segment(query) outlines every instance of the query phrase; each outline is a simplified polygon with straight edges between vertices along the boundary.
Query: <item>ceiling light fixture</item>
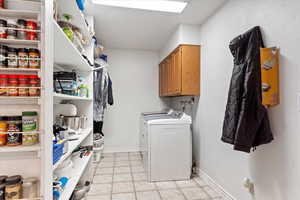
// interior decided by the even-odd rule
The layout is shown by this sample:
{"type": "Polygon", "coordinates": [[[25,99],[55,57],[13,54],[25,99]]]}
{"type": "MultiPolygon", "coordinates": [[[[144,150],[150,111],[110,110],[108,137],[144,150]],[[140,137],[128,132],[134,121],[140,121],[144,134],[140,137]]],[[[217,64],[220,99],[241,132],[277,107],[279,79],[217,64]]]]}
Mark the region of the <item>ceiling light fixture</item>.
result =
{"type": "Polygon", "coordinates": [[[157,11],[167,12],[176,13],[181,13],[185,8],[187,4],[187,2],[178,1],[164,0],[93,0],[91,1],[95,4],[99,4],[108,6],[121,7],[139,9],[157,11]]]}

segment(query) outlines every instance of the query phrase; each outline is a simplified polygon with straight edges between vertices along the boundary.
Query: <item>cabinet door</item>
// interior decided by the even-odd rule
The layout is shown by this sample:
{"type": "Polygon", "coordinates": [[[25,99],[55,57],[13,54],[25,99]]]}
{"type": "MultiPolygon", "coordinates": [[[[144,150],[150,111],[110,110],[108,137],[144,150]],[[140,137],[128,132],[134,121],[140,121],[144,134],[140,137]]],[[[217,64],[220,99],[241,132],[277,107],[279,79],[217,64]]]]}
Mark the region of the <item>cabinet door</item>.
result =
{"type": "Polygon", "coordinates": [[[181,50],[182,58],[181,56],[182,62],[182,88],[181,95],[200,95],[200,46],[190,45],[183,45],[181,46],[181,50]]]}
{"type": "Polygon", "coordinates": [[[163,96],[162,87],[163,89],[162,78],[162,62],[159,66],[159,96],[163,96]]]}
{"type": "Polygon", "coordinates": [[[173,71],[174,81],[173,79],[174,90],[174,94],[176,95],[181,93],[182,79],[182,75],[181,77],[182,71],[181,54],[181,50],[179,47],[172,55],[173,71]]]}
{"type": "Polygon", "coordinates": [[[166,67],[165,62],[164,60],[161,64],[161,89],[162,95],[160,96],[165,96],[166,94],[166,67]]]}
{"type": "Polygon", "coordinates": [[[170,95],[171,82],[170,69],[170,61],[169,57],[168,57],[165,62],[166,76],[165,75],[166,82],[166,86],[165,84],[166,90],[166,94],[167,96],[170,95]]]}

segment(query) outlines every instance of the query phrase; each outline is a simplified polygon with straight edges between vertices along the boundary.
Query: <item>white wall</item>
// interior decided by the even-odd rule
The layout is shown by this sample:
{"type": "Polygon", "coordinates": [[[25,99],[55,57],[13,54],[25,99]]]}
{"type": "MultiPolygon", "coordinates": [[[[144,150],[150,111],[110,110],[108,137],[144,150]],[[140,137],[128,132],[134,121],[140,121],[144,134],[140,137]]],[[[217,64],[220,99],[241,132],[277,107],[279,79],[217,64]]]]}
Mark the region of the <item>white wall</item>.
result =
{"type": "Polygon", "coordinates": [[[299,12],[300,4],[298,0],[230,0],[202,26],[201,31],[202,56],[201,93],[199,104],[195,105],[194,116],[194,135],[197,135],[196,142],[200,149],[197,158],[202,170],[214,179],[220,184],[238,200],[248,200],[253,199],[242,186],[243,177],[251,176],[255,184],[255,200],[298,200],[300,196],[299,184],[300,172],[300,160],[299,156],[300,138],[300,114],[297,110],[297,94],[300,90],[300,63],[299,54],[300,34],[300,17],[299,12]],[[232,146],[221,142],[222,126],[233,63],[233,59],[228,48],[230,40],[256,25],[260,25],[262,29],[266,46],[279,46],[281,50],[281,69],[280,73],[281,93],[281,104],[269,110],[271,124],[275,137],[275,142],[260,147],[250,155],[232,150],[232,146]]]}
{"type": "Polygon", "coordinates": [[[167,57],[178,45],[183,44],[200,45],[199,40],[200,27],[201,26],[197,25],[179,24],[175,31],[171,35],[169,39],[160,51],[160,61],[161,61],[167,57]]]}
{"type": "Polygon", "coordinates": [[[139,141],[139,137],[138,133],[139,129],[139,117],[141,112],[160,110],[164,106],[158,96],[158,67],[159,57],[157,52],[147,51],[111,49],[105,52],[108,56],[108,61],[110,65],[109,71],[113,82],[113,91],[115,104],[106,110],[104,121],[105,147],[105,151],[115,151],[119,152],[124,151],[138,151],[139,141]]]}

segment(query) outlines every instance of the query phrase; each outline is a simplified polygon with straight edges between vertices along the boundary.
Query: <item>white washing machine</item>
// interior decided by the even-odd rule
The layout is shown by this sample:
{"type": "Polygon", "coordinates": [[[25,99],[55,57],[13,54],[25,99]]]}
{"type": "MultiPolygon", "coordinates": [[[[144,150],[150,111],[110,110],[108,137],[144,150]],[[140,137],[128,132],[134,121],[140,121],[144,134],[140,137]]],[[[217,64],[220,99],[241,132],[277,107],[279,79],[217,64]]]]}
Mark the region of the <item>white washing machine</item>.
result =
{"type": "Polygon", "coordinates": [[[140,151],[143,152],[145,147],[145,141],[144,137],[145,133],[145,121],[149,120],[150,119],[156,119],[157,117],[160,118],[162,116],[166,116],[170,115],[175,111],[171,109],[165,109],[167,110],[157,111],[149,112],[145,112],[141,113],[140,120],[140,126],[139,133],[140,131],[139,139],[140,145],[139,143],[140,149],[140,151]]]}
{"type": "Polygon", "coordinates": [[[187,180],[191,178],[192,162],[192,139],[191,126],[192,120],[190,116],[180,112],[174,112],[168,115],[152,116],[145,118],[144,125],[144,139],[142,147],[144,165],[148,181],[153,182],[158,181],[187,180]]]}

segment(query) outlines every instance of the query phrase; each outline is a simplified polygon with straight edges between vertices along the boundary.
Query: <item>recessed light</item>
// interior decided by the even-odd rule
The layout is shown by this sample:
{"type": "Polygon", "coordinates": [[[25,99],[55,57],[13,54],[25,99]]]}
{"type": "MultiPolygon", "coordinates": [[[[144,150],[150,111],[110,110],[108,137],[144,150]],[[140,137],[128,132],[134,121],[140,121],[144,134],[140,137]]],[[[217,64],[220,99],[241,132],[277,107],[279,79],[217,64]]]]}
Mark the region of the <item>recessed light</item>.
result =
{"type": "Polygon", "coordinates": [[[164,0],[93,0],[91,1],[95,4],[107,5],[108,6],[121,7],[139,9],[157,11],[168,12],[177,13],[181,13],[185,8],[187,4],[187,2],[178,1],[164,0]]]}

